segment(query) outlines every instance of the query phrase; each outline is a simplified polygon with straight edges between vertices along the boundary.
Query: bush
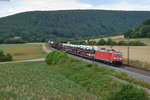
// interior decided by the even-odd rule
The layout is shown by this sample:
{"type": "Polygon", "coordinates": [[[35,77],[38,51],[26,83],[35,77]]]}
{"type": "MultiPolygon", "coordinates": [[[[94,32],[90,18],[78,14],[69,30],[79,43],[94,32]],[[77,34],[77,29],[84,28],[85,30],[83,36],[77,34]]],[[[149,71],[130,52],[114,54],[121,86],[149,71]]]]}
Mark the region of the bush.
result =
{"type": "MultiPolygon", "coordinates": [[[[139,41],[131,41],[129,42],[129,46],[145,46],[145,44],[143,42],[139,41]]],[[[119,41],[118,45],[123,46],[127,46],[128,44],[126,41],[119,41]]]]}
{"type": "Polygon", "coordinates": [[[6,60],[8,61],[12,61],[12,55],[8,53],[6,56],[6,60]]]}
{"type": "Polygon", "coordinates": [[[100,39],[97,44],[98,45],[106,45],[106,41],[104,39],[100,39]]]}
{"type": "Polygon", "coordinates": [[[112,41],[111,37],[110,39],[109,37],[107,40],[107,45],[111,45],[112,41]]]}
{"type": "Polygon", "coordinates": [[[118,45],[123,46],[123,45],[126,46],[127,44],[127,42],[125,41],[119,41],[118,45]]]}
{"type": "Polygon", "coordinates": [[[96,41],[88,41],[88,43],[86,44],[91,45],[96,45],[96,41]]]}
{"type": "Polygon", "coordinates": [[[84,45],[88,44],[84,41],[70,41],[71,44],[84,45]]]}
{"type": "Polygon", "coordinates": [[[50,53],[49,53],[46,58],[45,61],[47,64],[52,65],[50,64],[55,64],[63,59],[67,57],[67,53],[60,51],[54,51],[50,53]]]}
{"type": "Polygon", "coordinates": [[[0,54],[0,62],[10,61],[14,60],[12,58],[12,55],[8,53],[8,54],[5,55],[3,51],[1,49],[0,54]]]}
{"type": "Polygon", "coordinates": [[[107,41],[107,45],[112,46],[118,45],[118,42],[114,41],[110,38],[108,38],[107,41]]]}
{"type": "Polygon", "coordinates": [[[109,96],[108,99],[109,100],[148,100],[148,94],[142,89],[138,89],[134,86],[131,84],[122,84],[121,87],[115,90],[111,91],[109,96]]]}
{"type": "Polygon", "coordinates": [[[2,50],[0,52],[0,62],[6,61],[5,60],[5,56],[2,50]]]}
{"type": "Polygon", "coordinates": [[[7,39],[3,42],[6,44],[21,44],[26,42],[21,39],[7,39]]]}
{"type": "Polygon", "coordinates": [[[4,40],[5,39],[0,37],[0,44],[3,44],[4,40]]]}
{"type": "Polygon", "coordinates": [[[114,46],[118,45],[119,44],[115,41],[111,41],[113,42],[109,45],[114,46]]]}
{"type": "Polygon", "coordinates": [[[131,46],[144,46],[146,45],[142,42],[138,41],[130,41],[129,44],[131,46]]]}

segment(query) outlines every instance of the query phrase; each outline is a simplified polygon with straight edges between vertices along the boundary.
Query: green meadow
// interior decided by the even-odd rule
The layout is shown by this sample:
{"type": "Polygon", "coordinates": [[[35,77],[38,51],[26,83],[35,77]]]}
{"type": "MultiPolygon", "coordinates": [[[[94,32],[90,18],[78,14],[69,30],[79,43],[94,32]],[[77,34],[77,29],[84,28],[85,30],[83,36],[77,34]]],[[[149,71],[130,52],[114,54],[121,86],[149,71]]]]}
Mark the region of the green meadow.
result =
{"type": "Polygon", "coordinates": [[[75,82],[71,81],[68,79],[63,75],[56,72],[49,66],[43,62],[30,62],[26,63],[10,64],[0,65],[0,100],[99,100],[99,98],[91,93],[87,92],[87,90],[81,87],[77,84],[75,82]]]}
{"type": "Polygon", "coordinates": [[[5,54],[6,53],[10,53],[13,57],[13,60],[26,60],[40,58],[44,58],[45,56],[45,54],[42,50],[42,44],[0,44],[0,50],[3,50],[5,54]]]}
{"type": "Polygon", "coordinates": [[[46,58],[46,63],[44,62],[31,62],[21,63],[5,64],[1,64],[0,67],[0,100],[149,100],[148,96],[149,96],[147,92],[146,92],[142,89],[137,88],[136,84],[139,85],[149,88],[150,84],[150,83],[144,82],[141,81],[130,77],[128,77],[126,73],[118,73],[115,71],[110,69],[99,67],[100,66],[94,64],[90,64],[74,58],[68,57],[66,53],[64,52],[59,51],[55,51],[53,52],[48,54],[46,58]],[[127,84],[109,77],[109,75],[112,75],[128,81],[132,83],[131,84],[127,84]]]}

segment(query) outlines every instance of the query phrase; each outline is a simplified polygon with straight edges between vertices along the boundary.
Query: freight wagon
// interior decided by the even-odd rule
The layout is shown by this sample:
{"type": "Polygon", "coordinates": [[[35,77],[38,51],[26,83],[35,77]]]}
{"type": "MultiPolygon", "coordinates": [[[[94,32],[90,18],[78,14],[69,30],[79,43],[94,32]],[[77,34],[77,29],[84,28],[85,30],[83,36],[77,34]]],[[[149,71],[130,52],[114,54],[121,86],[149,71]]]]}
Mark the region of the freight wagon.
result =
{"type": "Polygon", "coordinates": [[[49,46],[50,46],[56,49],[65,51],[66,52],[70,54],[76,55],[82,57],[89,59],[98,61],[110,64],[117,65],[122,65],[123,63],[123,57],[121,52],[119,51],[112,50],[98,49],[97,47],[93,47],[80,45],[64,44],[59,43],[49,42],[49,46]]]}

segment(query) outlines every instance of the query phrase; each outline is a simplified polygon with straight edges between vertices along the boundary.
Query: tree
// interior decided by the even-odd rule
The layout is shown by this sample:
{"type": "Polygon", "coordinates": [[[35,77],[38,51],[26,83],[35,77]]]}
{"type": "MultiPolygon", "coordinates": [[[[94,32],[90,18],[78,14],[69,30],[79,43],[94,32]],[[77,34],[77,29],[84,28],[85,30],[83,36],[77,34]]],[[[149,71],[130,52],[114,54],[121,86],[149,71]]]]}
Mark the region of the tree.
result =
{"type": "Polygon", "coordinates": [[[0,51],[0,62],[1,62],[5,61],[5,57],[6,58],[3,51],[1,49],[0,51]]]}
{"type": "Polygon", "coordinates": [[[8,54],[5,55],[3,51],[1,49],[0,51],[0,62],[8,61],[12,61],[13,59],[12,60],[12,55],[8,53],[8,54]]]}
{"type": "Polygon", "coordinates": [[[135,28],[128,29],[128,31],[124,33],[124,37],[126,38],[130,37],[131,38],[149,38],[150,37],[149,33],[150,35],[150,19],[148,19],[144,21],[143,24],[142,23],[139,27],[135,28]]]}
{"type": "Polygon", "coordinates": [[[56,38],[72,38],[79,39],[79,41],[81,36],[83,38],[81,39],[90,38],[93,36],[97,36],[97,37],[101,35],[105,36],[112,35],[116,33],[124,32],[126,30],[131,27],[137,26],[143,20],[147,18],[149,18],[150,14],[149,12],[141,12],[133,11],[132,13],[128,12],[120,11],[114,11],[94,10],[73,10],[71,11],[39,11],[27,12],[18,14],[0,19],[0,37],[7,38],[11,38],[15,36],[21,36],[24,41],[31,42],[35,42],[46,41],[50,39],[57,40],[56,38]],[[55,38],[51,37],[55,35],[55,38]]]}
{"type": "Polygon", "coordinates": [[[118,45],[123,46],[127,45],[128,44],[124,41],[119,41],[118,45]]]}
{"type": "Polygon", "coordinates": [[[107,45],[111,45],[112,41],[111,37],[110,39],[109,37],[107,40],[107,45]]]}
{"type": "Polygon", "coordinates": [[[64,59],[68,57],[66,53],[61,51],[54,51],[50,53],[49,53],[46,58],[45,61],[47,64],[52,65],[50,64],[55,64],[60,61],[64,58],[64,59]]]}
{"type": "Polygon", "coordinates": [[[149,100],[148,96],[148,92],[147,94],[143,89],[139,89],[134,86],[131,84],[122,84],[120,88],[115,90],[111,91],[109,95],[108,100],[149,100]]]}
{"type": "Polygon", "coordinates": [[[150,32],[148,32],[147,37],[150,38],[150,32]]]}
{"type": "Polygon", "coordinates": [[[4,38],[1,38],[0,36],[0,44],[3,44],[4,42],[4,38]]]}
{"type": "Polygon", "coordinates": [[[103,38],[99,40],[97,44],[98,45],[105,45],[106,43],[106,42],[103,38]]]}
{"type": "Polygon", "coordinates": [[[124,33],[124,37],[127,38],[132,36],[130,36],[132,33],[132,29],[128,29],[127,32],[124,33]]]}
{"type": "Polygon", "coordinates": [[[17,44],[24,43],[26,42],[21,39],[7,39],[3,42],[6,44],[17,44]]]}
{"type": "Polygon", "coordinates": [[[144,46],[146,45],[142,42],[138,41],[130,41],[129,44],[131,46],[144,46]]]}
{"type": "Polygon", "coordinates": [[[86,44],[91,45],[95,45],[96,43],[96,41],[90,41],[86,44]]]}
{"type": "Polygon", "coordinates": [[[150,25],[150,19],[148,19],[144,21],[143,24],[144,25],[150,25]]]}
{"type": "Polygon", "coordinates": [[[112,41],[110,45],[113,46],[115,46],[119,44],[115,41],[112,41]]]}
{"type": "Polygon", "coordinates": [[[146,38],[148,33],[150,32],[150,26],[143,26],[141,29],[141,34],[142,32],[141,37],[142,37],[146,38]]]}
{"type": "Polygon", "coordinates": [[[6,60],[8,61],[12,61],[12,55],[8,53],[6,56],[6,60]]]}
{"type": "Polygon", "coordinates": [[[30,41],[30,36],[28,31],[22,31],[21,34],[21,38],[25,41],[30,41]]]}

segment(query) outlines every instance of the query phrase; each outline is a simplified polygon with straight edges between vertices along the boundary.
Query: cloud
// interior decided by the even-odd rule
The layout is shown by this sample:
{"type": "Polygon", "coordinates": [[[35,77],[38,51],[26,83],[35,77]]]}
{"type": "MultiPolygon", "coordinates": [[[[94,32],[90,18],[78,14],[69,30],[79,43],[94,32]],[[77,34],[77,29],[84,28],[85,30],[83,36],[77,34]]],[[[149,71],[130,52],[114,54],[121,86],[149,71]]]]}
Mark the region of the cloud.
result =
{"type": "Polygon", "coordinates": [[[29,9],[40,10],[56,10],[71,9],[82,9],[91,8],[91,5],[87,4],[83,4],[76,2],[73,0],[31,0],[33,1],[29,0],[25,0],[23,3],[26,8],[27,9],[31,10],[29,9]]]}
{"type": "Polygon", "coordinates": [[[150,0],[139,0],[141,1],[133,0],[11,0],[8,2],[4,2],[0,1],[0,17],[6,16],[22,12],[28,11],[43,10],[41,11],[59,10],[82,9],[97,9],[114,10],[146,10],[150,11],[150,0]]]}
{"type": "Polygon", "coordinates": [[[79,2],[93,5],[94,6],[106,4],[111,4],[123,1],[121,0],[76,0],[79,2]]]}
{"type": "MultiPolygon", "coordinates": [[[[126,2],[121,2],[119,3],[111,4],[103,5],[99,5],[94,7],[94,9],[99,9],[112,10],[129,10],[136,11],[134,10],[139,11],[150,11],[150,6],[149,5],[150,3],[145,3],[145,5],[144,6],[138,3],[134,3],[134,4],[126,2]]],[[[144,3],[143,1],[142,3],[144,3]]]]}
{"type": "Polygon", "coordinates": [[[82,3],[91,4],[93,7],[93,9],[99,9],[114,10],[145,10],[147,11],[148,10],[149,12],[150,8],[150,0],[77,0],[77,1],[82,3]]]}
{"type": "Polygon", "coordinates": [[[126,0],[128,1],[123,1],[129,3],[130,4],[134,4],[132,5],[137,4],[143,6],[145,6],[145,4],[148,5],[150,5],[150,0],[126,0]]]}
{"type": "Polygon", "coordinates": [[[4,16],[13,14],[21,12],[30,11],[41,10],[45,11],[46,10],[60,10],[75,9],[88,9],[93,7],[89,4],[85,4],[77,2],[74,0],[19,0],[21,1],[17,0],[12,0],[11,2],[4,6],[5,5],[1,5],[2,7],[2,9],[0,9],[0,16],[4,16]]]}
{"type": "Polygon", "coordinates": [[[117,4],[125,2],[129,4],[134,4],[132,5],[137,4],[138,4],[142,6],[144,6],[144,4],[150,4],[150,0],[76,0],[79,2],[87,4],[90,4],[94,6],[101,5],[106,5],[113,4],[117,4]]]}

